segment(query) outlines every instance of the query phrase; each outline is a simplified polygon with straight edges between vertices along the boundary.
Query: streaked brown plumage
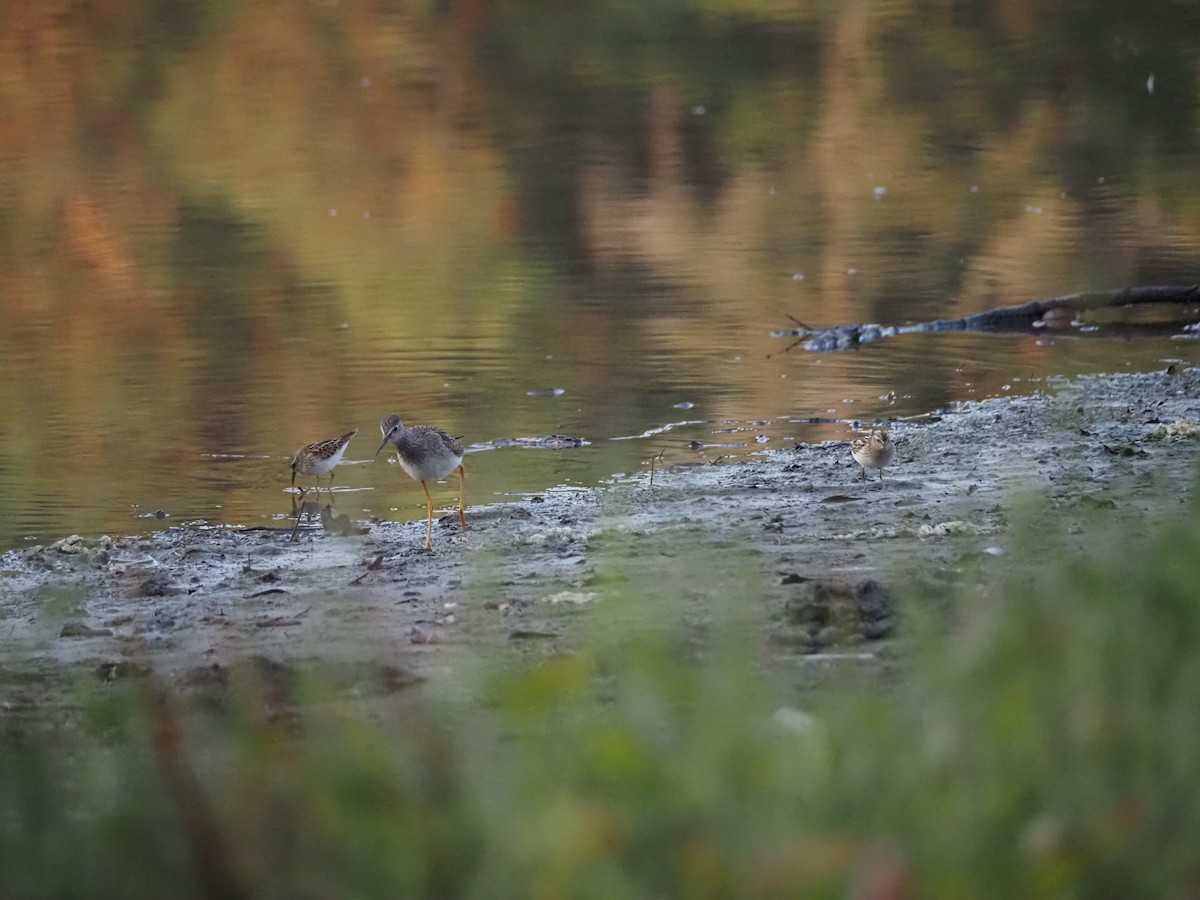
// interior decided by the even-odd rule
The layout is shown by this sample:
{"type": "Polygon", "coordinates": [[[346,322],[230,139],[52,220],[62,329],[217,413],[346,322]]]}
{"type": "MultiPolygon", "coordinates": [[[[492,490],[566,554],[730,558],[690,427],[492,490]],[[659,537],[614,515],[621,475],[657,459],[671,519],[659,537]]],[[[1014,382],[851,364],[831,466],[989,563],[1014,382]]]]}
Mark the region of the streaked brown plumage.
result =
{"type": "Polygon", "coordinates": [[[879,469],[881,485],[883,481],[883,468],[893,460],[895,453],[895,445],[891,440],[887,430],[876,430],[868,433],[867,437],[854,440],[851,444],[851,452],[854,459],[862,468],[861,480],[867,478],[867,468],[879,469]]]}
{"type": "Polygon", "coordinates": [[[332,471],[341,460],[349,441],[358,433],[356,429],[337,438],[312,443],[299,448],[291,458],[292,484],[294,488],[297,475],[317,478],[318,489],[320,477],[325,474],[330,474],[330,486],[333,480],[332,471]]]}

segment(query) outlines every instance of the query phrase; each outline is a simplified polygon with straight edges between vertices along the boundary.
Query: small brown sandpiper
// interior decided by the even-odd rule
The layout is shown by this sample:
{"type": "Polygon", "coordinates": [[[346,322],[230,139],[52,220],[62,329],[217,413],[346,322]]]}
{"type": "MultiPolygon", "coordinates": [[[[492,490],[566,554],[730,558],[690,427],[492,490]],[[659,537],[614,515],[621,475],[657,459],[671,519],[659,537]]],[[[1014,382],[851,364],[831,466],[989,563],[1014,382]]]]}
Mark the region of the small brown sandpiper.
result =
{"type": "Polygon", "coordinates": [[[317,478],[318,490],[320,477],[330,473],[330,486],[333,480],[332,471],[341,460],[349,441],[358,433],[356,429],[337,438],[320,441],[306,445],[297,450],[290,460],[292,472],[292,484],[294,488],[297,475],[317,478]]]}
{"type": "Polygon", "coordinates": [[[883,482],[883,468],[893,460],[895,453],[895,445],[891,440],[887,430],[873,430],[864,438],[855,439],[851,444],[851,452],[854,459],[862,468],[861,480],[867,478],[867,468],[879,469],[881,486],[883,482]]]}

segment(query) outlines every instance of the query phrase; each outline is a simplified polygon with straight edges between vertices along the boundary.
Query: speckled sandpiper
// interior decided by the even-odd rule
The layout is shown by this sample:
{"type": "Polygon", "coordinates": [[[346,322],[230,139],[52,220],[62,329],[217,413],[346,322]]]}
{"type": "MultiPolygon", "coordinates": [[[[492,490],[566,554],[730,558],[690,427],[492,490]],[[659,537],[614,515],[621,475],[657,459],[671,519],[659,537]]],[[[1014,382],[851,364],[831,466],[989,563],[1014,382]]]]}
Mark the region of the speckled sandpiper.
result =
{"type": "Polygon", "coordinates": [[[320,477],[330,473],[330,486],[333,480],[332,471],[341,460],[349,442],[357,433],[356,429],[337,438],[317,442],[303,446],[294,453],[290,461],[292,472],[292,484],[294,488],[297,475],[317,478],[318,490],[320,477]]]}
{"type": "Polygon", "coordinates": [[[851,452],[854,459],[862,468],[861,480],[867,478],[867,468],[879,469],[881,485],[883,481],[883,468],[893,460],[895,453],[895,445],[891,440],[887,430],[875,430],[868,433],[867,437],[854,440],[851,444],[851,452]]]}

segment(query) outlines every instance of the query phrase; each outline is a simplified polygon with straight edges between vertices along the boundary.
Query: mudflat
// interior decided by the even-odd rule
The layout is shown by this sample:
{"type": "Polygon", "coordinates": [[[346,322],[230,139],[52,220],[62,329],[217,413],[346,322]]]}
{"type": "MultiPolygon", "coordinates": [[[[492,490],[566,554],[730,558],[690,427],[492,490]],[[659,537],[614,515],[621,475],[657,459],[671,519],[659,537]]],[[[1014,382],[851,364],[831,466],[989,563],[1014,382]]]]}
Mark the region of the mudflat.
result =
{"type": "Polygon", "coordinates": [[[677,465],[587,489],[556,489],[524,500],[470,508],[465,533],[454,511],[435,524],[432,553],[423,549],[425,523],[358,522],[321,507],[296,530],[176,527],[141,535],[63,540],[5,553],[0,562],[0,709],[13,714],[69,714],[66,698],[83,683],[101,691],[117,680],[148,677],[179,692],[220,690],[228,671],[244,663],[279,671],[315,663],[355,696],[387,693],[431,680],[452,679],[466,660],[569,652],[589,627],[638,627],[667,589],[683,595],[697,624],[716,603],[745,606],[761,630],[765,659],[805,676],[831,665],[888,660],[900,596],[1004,566],[1024,506],[1035,500],[1070,538],[1083,542],[1098,518],[1135,531],[1184,514],[1195,484],[1200,436],[1200,369],[1178,371],[1050,380],[1034,395],[985,400],[889,426],[898,449],[883,478],[862,482],[846,441],[796,446],[745,463],[677,465]]]}

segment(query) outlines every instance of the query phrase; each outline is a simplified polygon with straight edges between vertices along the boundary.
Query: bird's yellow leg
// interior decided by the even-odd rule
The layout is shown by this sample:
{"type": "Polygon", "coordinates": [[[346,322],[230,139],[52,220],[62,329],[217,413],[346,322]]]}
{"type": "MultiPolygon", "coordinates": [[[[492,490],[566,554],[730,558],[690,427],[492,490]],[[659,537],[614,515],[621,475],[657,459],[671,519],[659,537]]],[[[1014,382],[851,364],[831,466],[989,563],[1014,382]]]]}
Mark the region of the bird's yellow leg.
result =
{"type": "Polygon", "coordinates": [[[426,549],[433,550],[431,539],[432,521],[432,516],[433,508],[432,499],[425,481],[421,481],[422,485],[427,498],[427,526],[426,549]]]}
{"type": "Polygon", "coordinates": [[[463,530],[467,530],[467,524],[465,518],[464,504],[465,500],[465,468],[461,465],[457,468],[460,476],[460,520],[463,530]]]}

